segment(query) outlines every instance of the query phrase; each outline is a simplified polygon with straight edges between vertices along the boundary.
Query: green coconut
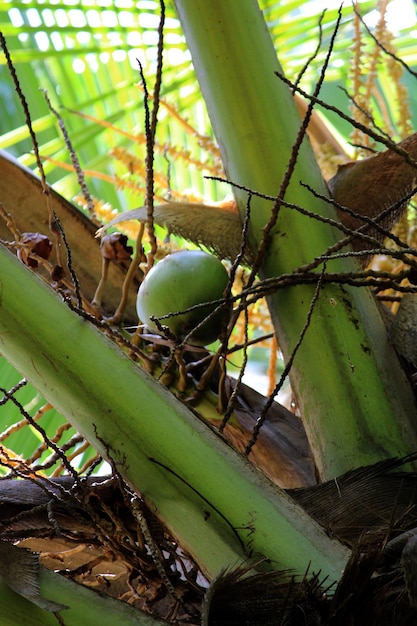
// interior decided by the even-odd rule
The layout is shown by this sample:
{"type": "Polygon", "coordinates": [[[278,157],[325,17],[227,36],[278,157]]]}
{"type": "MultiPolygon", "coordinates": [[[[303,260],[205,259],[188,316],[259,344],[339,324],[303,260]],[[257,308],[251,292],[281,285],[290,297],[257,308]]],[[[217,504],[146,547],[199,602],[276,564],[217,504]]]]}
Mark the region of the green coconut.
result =
{"type": "Polygon", "coordinates": [[[137,311],[140,320],[154,331],[160,332],[153,318],[157,318],[160,323],[168,328],[180,342],[189,335],[187,342],[193,345],[205,346],[216,340],[219,336],[225,311],[221,309],[203,323],[201,327],[197,328],[218,306],[228,282],[228,273],[219,259],[212,255],[199,250],[183,250],[169,255],[153,267],[146,276],[139,289],[137,297],[137,311]],[[180,313],[197,305],[205,305],[193,310],[180,313]],[[181,313],[177,315],[169,314],[181,313]]]}

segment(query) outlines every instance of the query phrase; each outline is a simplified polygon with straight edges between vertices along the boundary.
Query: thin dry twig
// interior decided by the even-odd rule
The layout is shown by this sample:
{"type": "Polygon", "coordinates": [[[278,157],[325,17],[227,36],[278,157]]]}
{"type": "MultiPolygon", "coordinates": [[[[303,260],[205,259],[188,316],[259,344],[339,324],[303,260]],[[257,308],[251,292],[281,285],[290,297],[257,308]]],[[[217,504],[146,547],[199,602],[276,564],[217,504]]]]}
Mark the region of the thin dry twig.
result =
{"type": "Polygon", "coordinates": [[[57,269],[56,267],[54,273],[58,278],[58,283],[61,278],[64,266],[61,245],[63,241],[67,254],[67,261],[66,265],[71,275],[73,281],[79,307],[82,308],[82,299],[78,280],[72,264],[71,253],[63,228],[52,206],[50,190],[47,182],[40,154],[38,141],[32,125],[31,117],[27,101],[24,95],[12,60],[7,45],[6,40],[2,32],[0,32],[0,44],[5,55],[8,68],[11,75],[20,101],[24,112],[26,124],[28,128],[32,143],[37,166],[39,170],[42,189],[49,218],[49,228],[55,239],[56,245],[57,269]]]}
{"type": "Polygon", "coordinates": [[[152,112],[150,112],[148,91],[142,65],[138,59],[139,67],[144,93],[145,128],[146,140],[146,194],[147,218],[147,227],[148,235],[151,245],[151,249],[148,255],[148,268],[152,267],[155,255],[157,251],[157,243],[154,228],[153,214],[154,198],[154,148],[157,123],[157,119],[162,79],[163,53],[163,35],[165,19],[165,6],[163,0],[160,0],[161,11],[158,32],[157,64],[156,77],[152,99],[153,101],[152,112]]]}
{"type": "MultiPolygon", "coordinates": [[[[271,232],[276,223],[283,199],[287,190],[294,172],[300,149],[305,137],[315,102],[310,99],[305,116],[300,128],[292,149],[289,161],[275,201],[271,211],[271,216],[266,226],[264,227],[262,240],[258,247],[257,254],[254,261],[250,277],[248,283],[253,283],[261,265],[269,240],[271,232]]],[[[339,9],[338,16],[329,44],[327,53],[317,82],[314,91],[314,96],[317,97],[320,91],[330,59],[342,16],[341,9],[339,9]]]]}
{"type": "Polygon", "coordinates": [[[288,360],[277,384],[265,403],[261,411],[257,420],[250,439],[245,449],[245,454],[248,456],[256,442],[260,431],[270,409],[274,401],[276,396],[279,392],[284,384],[289,374],[294,362],[297,353],[303,341],[311,322],[312,317],[315,306],[318,300],[322,284],[322,280],[325,273],[326,264],[324,262],[322,272],[318,277],[317,283],[307,314],[306,319],[295,346],[288,360]]]}
{"type": "Polygon", "coordinates": [[[50,111],[54,114],[58,121],[58,124],[70,155],[74,170],[76,173],[78,182],[83,196],[85,200],[85,205],[92,219],[94,219],[94,201],[90,193],[85,180],[85,176],[72,142],[70,138],[63,119],[59,113],[52,105],[46,89],[41,89],[48,107],[50,111]]]}
{"type": "MultiPolygon", "coordinates": [[[[11,394],[8,399],[18,408],[20,413],[27,421],[41,436],[46,446],[52,448],[56,454],[58,458],[60,458],[68,473],[75,478],[77,477],[77,473],[70,463],[68,461],[65,454],[48,436],[46,432],[33,418],[19,401],[11,394]]],[[[7,390],[0,387],[0,392],[6,395],[8,393],[7,390]]]]}
{"type": "Polygon", "coordinates": [[[293,82],[287,78],[280,71],[275,71],[275,75],[292,89],[311,102],[320,106],[327,110],[335,113],[342,119],[371,137],[375,140],[403,157],[405,162],[417,168],[417,161],[411,157],[407,151],[398,146],[393,140],[389,139],[354,119],[350,116],[346,114],[337,107],[332,105],[312,94],[310,94],[298,86],[296,88],[293,82]]]}
{"type": "Polygon", "coordinates": [[[319,32],[318,35],[318,40],[316,48],[312,54],[308,59],[298,74],[294,84],[296,86],[300,83],[303,76],[312,62],[317,58],[322,42],[322,34],[323,36],[322,28],[322,24],[325,16],[326,10],[325,8],[319,18],[318,25],[319,32]]]}
{"type": "MultiPolygon", "coordinates": [[[[154,151],[158,109],[162,78],[163,54],[163,34],[165,19],[165,6],[163,0],[160,0],[161,13],[158,31],[158,49],[156,78],[153,96],[153,107],[151,112],[149,106],[149,95],[142,65],[139,59],[137,59],[144,92],[144,103],[146,146],[146,195],[147,217],[146,226],[151,248],[147,256],[147,264],[145,273],[152,267],[157,250],[157,243],[154,226],[153,212],[154,204],[154,151]]],[[[116,312],[112,318],[112,323],[118,323],[122,320],[127,303],[128,291],[132,280],[142,259],[143,252],[142,241],[144,230],[140,227],[136,242],[134,255],[123,283],[122,297],[116,312]]]]}

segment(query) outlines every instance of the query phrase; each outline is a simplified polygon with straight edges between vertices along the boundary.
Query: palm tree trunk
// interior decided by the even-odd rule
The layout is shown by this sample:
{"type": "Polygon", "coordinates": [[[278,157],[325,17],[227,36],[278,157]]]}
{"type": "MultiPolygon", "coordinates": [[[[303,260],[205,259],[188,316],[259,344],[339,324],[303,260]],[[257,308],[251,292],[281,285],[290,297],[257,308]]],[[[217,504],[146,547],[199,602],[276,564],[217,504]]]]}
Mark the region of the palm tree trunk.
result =
{"type": "MultiPolygon", "coordinates": [[[[111,459],[121,474],[145,499],[150,507],[178,540],[181,546],[191,554],[210,578],[223,568],[256,554],[267,555],[274,569],[288,568],[303,575],[309,564],[333,580],[337,579],[345,564],[348,552],[341,544],[328,538],[322,529],[283,491],[275,487],[241,455],[237,453],[168,390],[129,358],[102,333],[66,306],[55,293],[0,244],[0,351],[105,458],[111,459]]],[[[217,415],[213,405],[211,415],[217,415]]]]}
{"type": "MultiPolygon", "coordinates": [[[[417,449],[416,408],[412,391],[389,340],[375,301],[368,290],[332,284],[322,287],[307,331],[291,371],[291,381],[322,479],[331,478],[356,466],[370,464],[383,458],[406,454],[417,449]]],[[[300,124],[300,118],[288,89],[274,74],[280,67],[266,26],[256,0],[223,0],[214,6],[204,0],[175,0],[177,9],[230,181],[262,193],[275,196],[283,179],[300,124]]],[[[260,269],[261,278],[278,277],[308,263],[340,238],[337,230],[282,206],[260,269]]],[[[314,292],[312,286],[300,285],[279,290],[269,297],[269,304],[280,347],[287,359],[296,345],[307,318],[314,292]]],[[[336,218],[332,208],[309,193],[299,182],[306,183],[324,195],[327,190],[307,140],[303,140],[295,169],[285,196],[286,200],[324,216],[336,218]]],[[[270,219],[272,203],[253,196],[251,206],[250,243],[255,254],[262,238],[263,229],[270,219]]],[[[347,258],[328,263],[332,271],[354,271],[357,267],[347,258]]],[[[246,209],[247,193],[235,190],[242,217],[246,209]]]]}

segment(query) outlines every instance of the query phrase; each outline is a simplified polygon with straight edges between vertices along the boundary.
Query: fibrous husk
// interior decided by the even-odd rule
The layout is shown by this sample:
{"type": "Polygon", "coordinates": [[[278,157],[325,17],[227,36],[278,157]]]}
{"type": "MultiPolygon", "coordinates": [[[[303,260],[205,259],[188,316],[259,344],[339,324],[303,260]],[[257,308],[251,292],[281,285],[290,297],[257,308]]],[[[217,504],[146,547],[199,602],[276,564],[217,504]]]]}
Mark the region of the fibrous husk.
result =
{"type": "MultiPolygon", "coordinates": [[[[335,201],[340,205],[354,211],[355,216],[338,209],[338,214],[342,223],[349,228],[355,230],[366,224],[362,217],[372,218],[384,229],[389,231],[400,218],[407,207],[409,200],[402,201],[413,189],[416,185],[417,175],[417,165],[414,160],[417,156],[417,134],[413,134],[398,144],[397,149],[391,148],[365,159],[351,162],[340,166],[336,174],[328,183],[330,191],[335,201]]],[[[386,235],[376,227],[368,224],[361,232],[368,234],[382,242],[386,235]]],[[[371,247],[369,243],[363,241],[358,237],[353,240],[352,244],[355,250],[362,250],[371,247]]]]}

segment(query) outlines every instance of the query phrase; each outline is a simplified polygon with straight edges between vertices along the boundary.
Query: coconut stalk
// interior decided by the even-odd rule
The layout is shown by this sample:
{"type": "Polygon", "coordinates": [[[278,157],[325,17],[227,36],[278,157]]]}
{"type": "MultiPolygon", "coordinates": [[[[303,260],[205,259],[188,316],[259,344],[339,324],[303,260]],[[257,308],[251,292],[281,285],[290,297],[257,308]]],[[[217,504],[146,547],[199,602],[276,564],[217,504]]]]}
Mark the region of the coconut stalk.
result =
{"type": "MultiPolygon", "coordinates": [[[[369,290],[335,285],[322,286],[307,332],[295,358],[291,373],[291,381],[322,479],[331,478],[356,466],[371,464],[383,458],[406,454],[416,449],[416,405],[410,386],[389,341],[376,303],[369,290]]],[[[281,69],[263,17],[255,0],[224,0],[213,5],[203,0],[174,0],[226,169],[228,179],[234,183],[275,197],[283,180],[300,125],[300,118],[289,89],[274,74],[281,69]]],[[[341,237],[334,228],[281,206],[259,273],[261,278],[277,277],[312,261],[341,237]]],[[[300,285],[277,291],[268,301],[279,344],[287,360],[291,354],[306,322],[313,295],[313,287],[300,285]]],[[[337,219],[332,207],[314,197],[299,181],[306,183],[322,194],[329,194],[308,142],[304,138],[285,196],[286,200],[320,215],[337,219]]],[[[252,196],[249,243],[255,256],[262,239],[263,229],[271,217],[272,203],[252,196]]],[[[350,258],[328,262],[328,270],[353,272],[358,268],[350,258]]],[[[234,189],[242,218],[247,206],[247,193],[234,189]]]]}
{"type": "Polygon", "coordinates": [[[223,568],[255,554],[267,555],[274,569],[290,568],[295,573],[304,574],[309,564],[334,580],[338,578],[347,558],[347,550],[336,541],[330,540],[320,527],[283,491],[276,487],[250,464],[248,460],[236,452],[169,391],[128,357],[102,333],[82,317],[68,308],[56,294],[4,247],[0,245],[0,351],[104,457],[110,459],[134,489],[141,493],[149,506],[179,541],[182,547],[189,551],[210,578],[223,568]]]}
{"type": "MultiPolygon", "coordinates": [[[[78,626],[83,623],[93,626],[100,626],[104,623],[110,623],[115,626],[161,626],[166,623],[137,610],[126,603],[115,599],[78,584],[42,567],[39,572],[39,584],[42,594],[50,600],[64,604],[69,607],[58,613],[63,622],[59,622],[56,613],[46,611],[15,592],[0,579],[0,613],[2,626],[16,626],[16,624],[29,624],[33,626],[55,626],[59,623],[63,623],[67,626],[78,626]]],[[[23,570],[22,579],[26,578],[23,570]]]]}

